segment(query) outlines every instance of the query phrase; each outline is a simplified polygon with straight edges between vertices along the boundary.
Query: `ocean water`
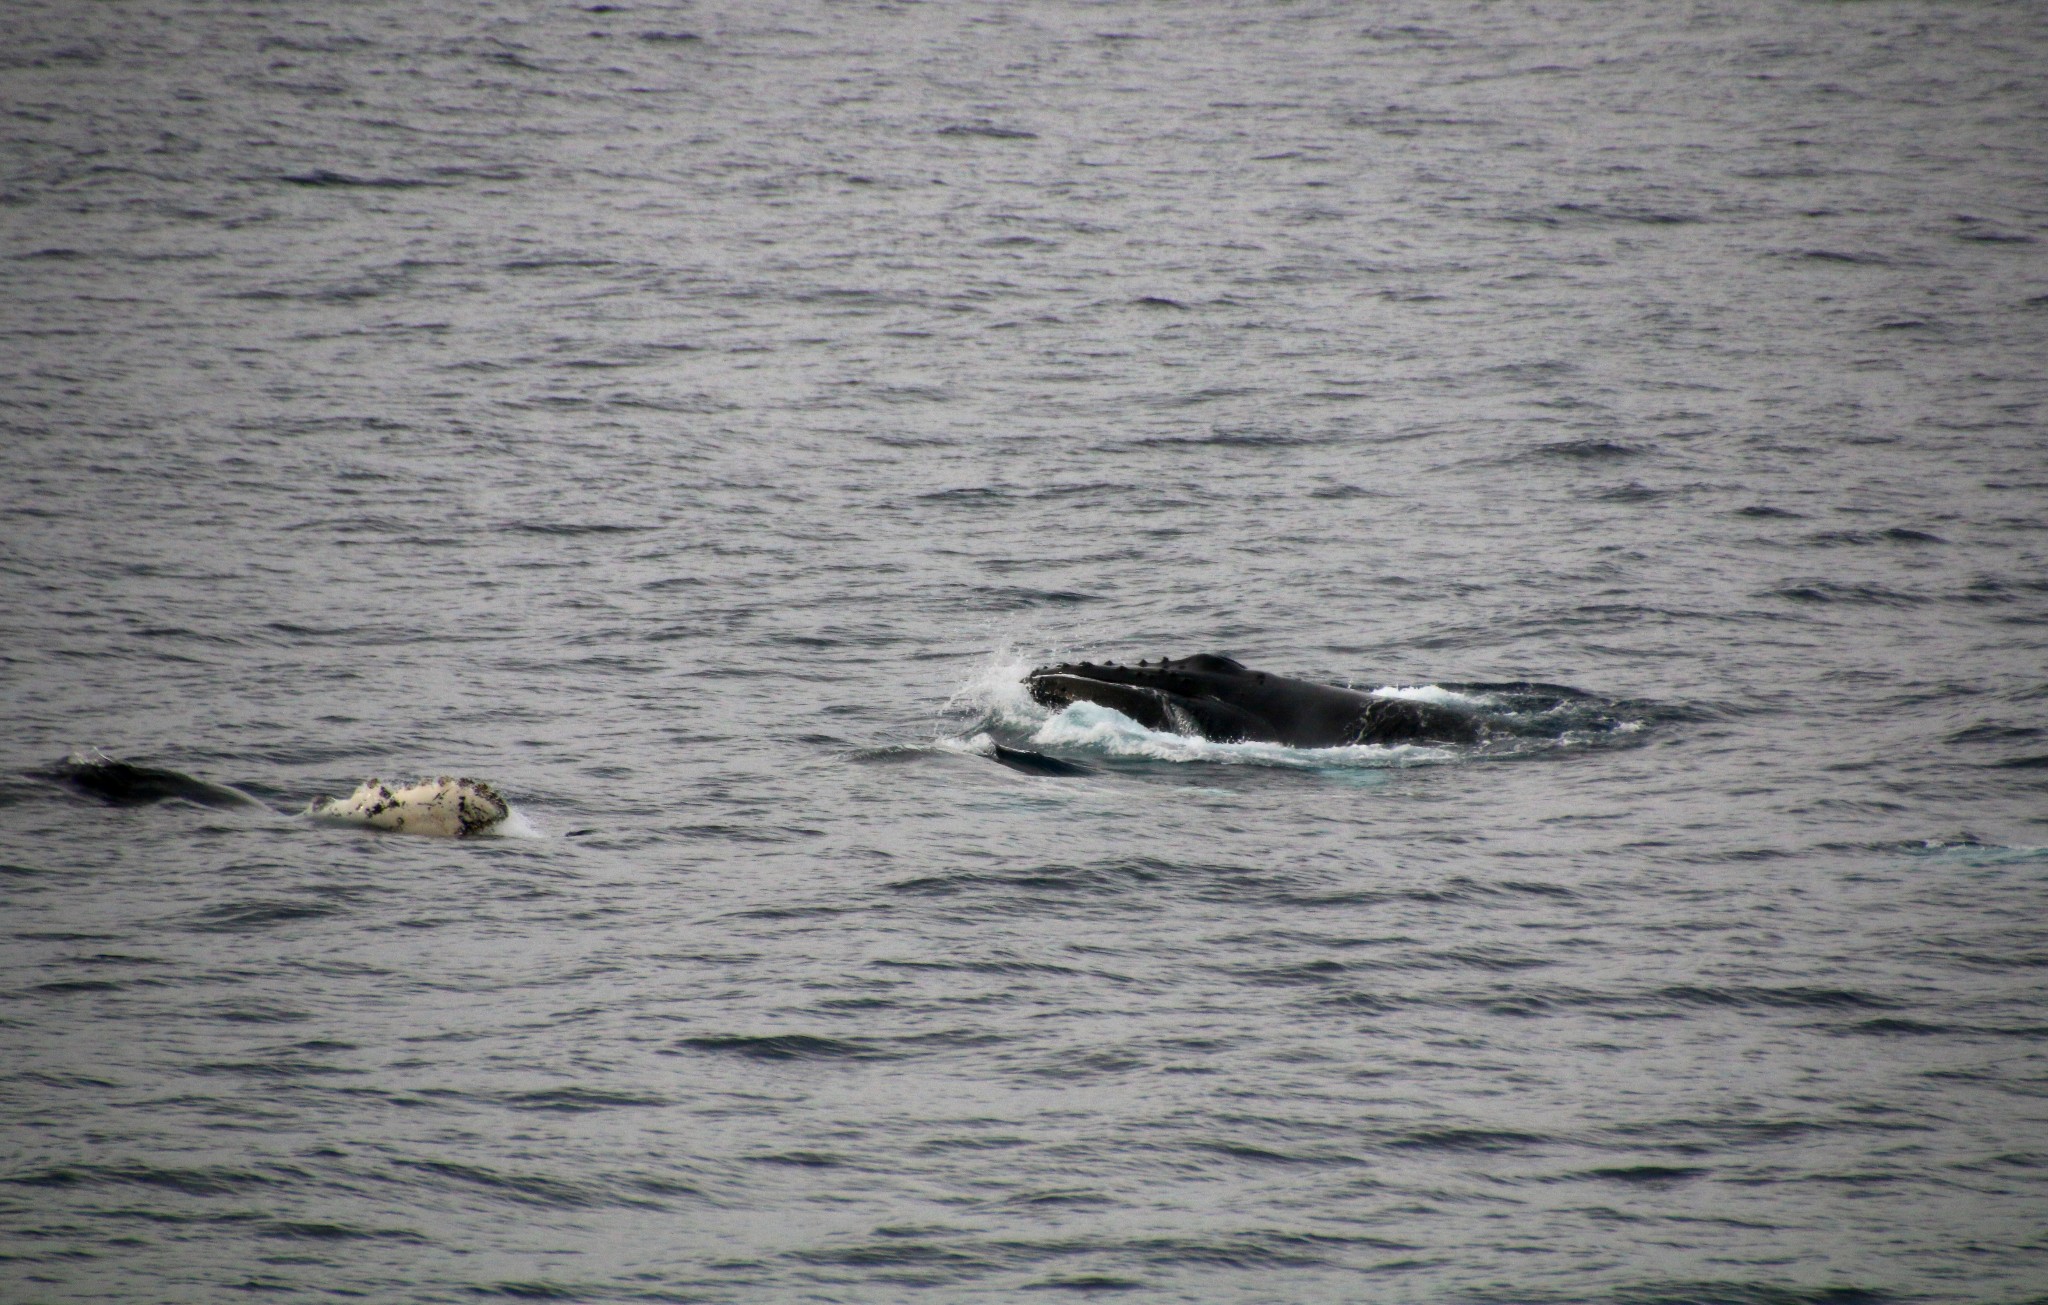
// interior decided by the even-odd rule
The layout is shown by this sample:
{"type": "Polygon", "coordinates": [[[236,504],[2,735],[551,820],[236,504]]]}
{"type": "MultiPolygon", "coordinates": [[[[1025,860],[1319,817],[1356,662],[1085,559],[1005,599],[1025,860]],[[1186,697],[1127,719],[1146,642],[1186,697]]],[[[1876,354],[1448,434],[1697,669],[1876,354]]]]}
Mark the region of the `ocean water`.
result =
{"type": "Polygon", "coordinates": [[[0,1299],[24,1302],[268,1299],[882,1302],[984,1300],[1866,1303],[2048,1301],[2048,82],[2048,10],[2034,3],[1290,3],[106,4],[13,0],[0,20],[0,1299]],[[1163,736],[1086,703],[1049,714],[1019,688],[1034,664],[1211,652],[1279,672],[1463,704],[1500,725],[1488,744],[1310,751],[1163,736]],[[330,827],[298,813],[370,776],[476,775],[509,796],[528,836],[441,841],[330,827]],[[55,781],[83,748],[241,788],[261,806],[107,805],[55,781]]]}

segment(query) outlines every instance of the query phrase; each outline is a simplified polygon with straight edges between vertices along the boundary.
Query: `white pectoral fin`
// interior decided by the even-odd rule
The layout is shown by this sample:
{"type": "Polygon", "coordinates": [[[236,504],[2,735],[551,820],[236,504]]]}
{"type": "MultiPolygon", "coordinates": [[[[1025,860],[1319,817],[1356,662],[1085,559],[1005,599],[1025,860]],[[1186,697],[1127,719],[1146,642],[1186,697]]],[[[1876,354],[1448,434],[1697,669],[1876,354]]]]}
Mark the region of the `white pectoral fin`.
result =
{"type": "Polygon", "coordinates": [[[392,831],[442,837],[464,837],[484,832],[506,820],[510,806],[487,784],[467,778],[444,777],[395,786],[372,777],[350,795],[313,804],[308,814],[320,819],[359,824],[392,831]]]}

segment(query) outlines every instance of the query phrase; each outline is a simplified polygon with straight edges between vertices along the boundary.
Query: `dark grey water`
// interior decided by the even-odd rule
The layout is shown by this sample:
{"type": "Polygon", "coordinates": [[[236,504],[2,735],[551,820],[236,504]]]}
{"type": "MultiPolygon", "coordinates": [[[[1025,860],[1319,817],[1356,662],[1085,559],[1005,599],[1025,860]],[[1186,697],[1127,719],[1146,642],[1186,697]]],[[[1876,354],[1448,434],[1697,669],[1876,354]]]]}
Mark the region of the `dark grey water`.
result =
{"type": "Polygon", "coordinates": [[[2021,1302],[2048,1294],[2048,11],[2036,4],[1840,4],[80,5],[54,0],[0,12],[0,1000],[0,1295],[11,1301],[271,1298],[886,1301],[1086,1295],[1197,1301],[2021,1302]],[[1591,696],[1502,746],[1307,753],[1176,741],[1082,707],[1048,718],[1016,686],[1035,661],[1196,653],[1368,687],[1547,681],[1591,696]],[[452,843],[334,830],[291,814],[368,774],[488,777],[541,836],[452,843]],[[245,788],[275,810],[100,805],[45,779],[85,746],[245,788]],[[1020,774],[987,756],[992,739],[1046,753],[1079,773],[1020,774]]]}

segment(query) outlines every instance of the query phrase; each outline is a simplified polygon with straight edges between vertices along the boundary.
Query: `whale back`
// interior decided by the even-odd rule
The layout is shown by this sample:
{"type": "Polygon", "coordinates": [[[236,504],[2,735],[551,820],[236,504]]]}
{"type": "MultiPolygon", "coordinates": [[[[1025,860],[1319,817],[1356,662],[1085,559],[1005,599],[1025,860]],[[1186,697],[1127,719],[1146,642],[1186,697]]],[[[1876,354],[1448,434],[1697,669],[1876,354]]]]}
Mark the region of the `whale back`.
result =
{"type": "Polygon", "coordinates": [[[124,761],[95,749],[72,754],[50,772],[49,777],[73,789],[114,806],[137,806],[166,801],[184,801],[215,808],[261,805],[258,800],[235,789],[172,770],[124,761]]]}

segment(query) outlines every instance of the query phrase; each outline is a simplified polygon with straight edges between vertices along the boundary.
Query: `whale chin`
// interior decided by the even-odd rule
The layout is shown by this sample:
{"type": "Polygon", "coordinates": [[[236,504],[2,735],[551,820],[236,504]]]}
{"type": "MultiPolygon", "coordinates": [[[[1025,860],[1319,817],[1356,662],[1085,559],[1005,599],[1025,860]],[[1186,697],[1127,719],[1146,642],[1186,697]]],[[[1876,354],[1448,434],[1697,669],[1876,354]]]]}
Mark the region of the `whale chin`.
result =
{"type": "Polygon", "coordinates": [[[440,837],[468,837],[490,832],[507,819],[510,806],[488,785],[474,779],[444,777],[394,785],[371,777],[347,797],[315,801],[306,814],[322,820],[361,825],[389,831],[440,837]]]}

